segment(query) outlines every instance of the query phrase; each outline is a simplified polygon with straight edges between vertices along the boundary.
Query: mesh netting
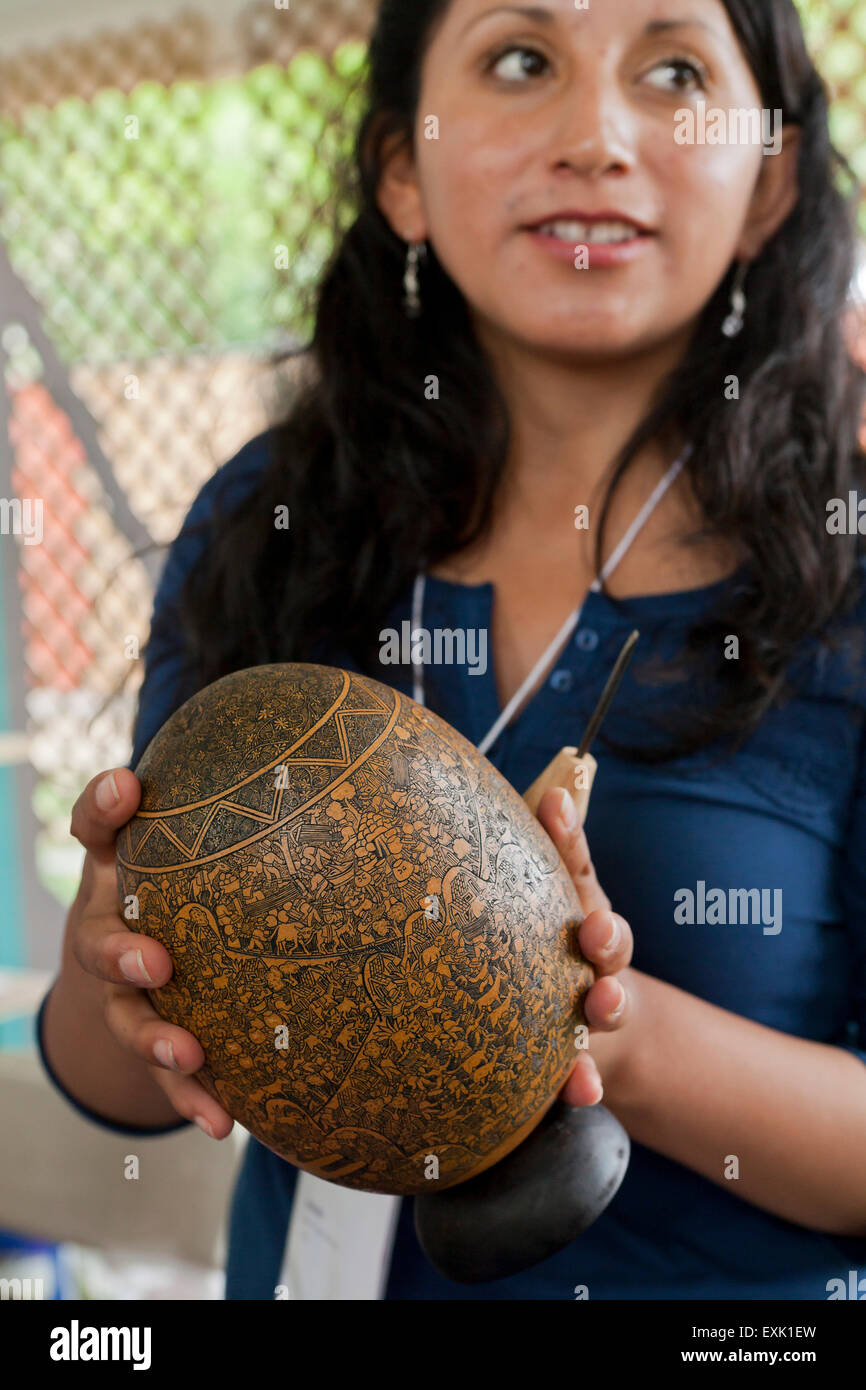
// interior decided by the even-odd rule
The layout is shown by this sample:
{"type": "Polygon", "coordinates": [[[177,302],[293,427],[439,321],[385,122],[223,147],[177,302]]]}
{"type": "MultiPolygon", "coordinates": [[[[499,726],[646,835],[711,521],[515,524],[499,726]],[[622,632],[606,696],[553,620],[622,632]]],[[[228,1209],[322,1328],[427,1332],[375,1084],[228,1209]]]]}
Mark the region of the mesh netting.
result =
{"type": "MultiPolygon", "coordinates": [[[[21,627],[11,635],[11,664],[25,673],[29,758],[38,773],[39,875],[63,902],[72,898],[81,854],[68,838],[69,809],[85,780],[104,767],[126,762],[159,553],[146,548],[171,540],[202,481],[271,419],[274,381],[268,355],[309,335],[309,296],[348,208],[339,207],[337,169],[348,148],[360,103],[359,76],[375,0],[317,2],[280,10],[272,2],[250,5],[231,23],[185,9],[168,23],[134,22],[95,37],[16,52],[0,59],[0,355],[6,382],[0,405],[12,452],[11,497],[43,503],[41,544],[17,537],[21,627]]],[[[834,94],[834,137],[862,178],[866,173],[866,3],[803,3],[810,39],[834,94]]]]}

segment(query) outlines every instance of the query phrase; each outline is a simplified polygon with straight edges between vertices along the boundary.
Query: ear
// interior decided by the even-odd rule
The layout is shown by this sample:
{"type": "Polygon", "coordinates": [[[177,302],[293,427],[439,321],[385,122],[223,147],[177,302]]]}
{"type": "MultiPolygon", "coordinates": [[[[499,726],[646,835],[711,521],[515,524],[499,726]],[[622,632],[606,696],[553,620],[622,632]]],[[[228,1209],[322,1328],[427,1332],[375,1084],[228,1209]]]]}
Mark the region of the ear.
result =
{"type": "Polygon", "coordinates": [[[782,144],[777,154],[762,154],[762,165],[736,254],[738,259],[749,261],[756,259],[793,210],[799,198],[798,164],[801,140],[800,127],[795,125],[787,125],[782,128],[782,144]]]}
{"type": "Polygon", "coordinates": [[[379,209],[397,236],[406,241],[423,241],[428,237],[414,157],[408,140],[404,135],[393,133],[383,140],[381,163],[382,170],[376,196],[379,209]]]}

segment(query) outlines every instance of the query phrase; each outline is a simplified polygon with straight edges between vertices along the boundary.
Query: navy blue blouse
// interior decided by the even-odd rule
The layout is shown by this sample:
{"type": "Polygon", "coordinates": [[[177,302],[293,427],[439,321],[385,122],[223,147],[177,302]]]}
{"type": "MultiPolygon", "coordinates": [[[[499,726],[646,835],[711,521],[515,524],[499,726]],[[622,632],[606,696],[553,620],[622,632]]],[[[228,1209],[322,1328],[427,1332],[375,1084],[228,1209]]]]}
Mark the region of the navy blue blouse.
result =
{"type": "MultiPolygon", "coordinates": [[[[848,1049],[866,1063],[866,658],[863,651],[866,581],[861,605],[844,624],[838,651],[805,656],[797,665],[798,695],[768,715],[742,751],[725,761],[703,754],[652,767],[624,760],[597,746],[599,768],[586,825],[600,882],[635,931],[635,967],[730,1011],[786,1033],[848,1049]],[[735,890],[764,890],[747,911],[735,890]],[[738,901],[741,910],[714,911],[712,904],[738,901]]],[[[636,1143],[626,1178],[608,1209],[581,1238],[532,1270],[493,1285],[459,1286],[439,1276],[423,1257],[413,1232],[411,1202],[403,1201],[386,1294],[387,1299],[574,1299],[576,1287],[586,1285],[591,1299],[824,1299],[829,1281],[866,1268],[866,1241],[830,1236],[787,1222],[738,1197],[735,1181],[724,1187],[636,1143]]],[[[671,685],[648,682],[641,662],[648,656],[671,662],[691,624],[733,579],[698,590],[618,601],[590,592],[578,629],[546,683],[490,750],[491,762],[522,793],[562,746],[575,743],[628,631],[640,627],[641,647],[605,725],[605,734],[617,742],[640,741],[652,713],[671,699],[671,685]]],[[[202,553],[218,488],[231,506],[253,488],[269,458],[267,433],[254,438],[202,488],[168,557],[157,592],[130,767],[184,697],[178,680],[183,654],[175,607],[184,577],[202,553]]],[[[251,1139],[232,1203],[227,1280],[229,1299],[270,1299],[279,1278],[297,1170],[251,1139]]],[[[500,712],[491,663],[482,675],[448,664],[426,668],[427,705],[477,744],[500,712]]],[[[424,627],[490,629],[494,587],[427,579],[424,627]]],[[[410,673],[403,667],[380,667],[367,673],[412,694],[410,673]]],[[[395,629],[412,614],[408,591],[388,620],[395,629]]],[[[326,649],[320,659],[358,670],[343,651],[326,649]]],[[[803,1103],[804,1143],[808,1143],[808,1107],[803,1103]]]]}

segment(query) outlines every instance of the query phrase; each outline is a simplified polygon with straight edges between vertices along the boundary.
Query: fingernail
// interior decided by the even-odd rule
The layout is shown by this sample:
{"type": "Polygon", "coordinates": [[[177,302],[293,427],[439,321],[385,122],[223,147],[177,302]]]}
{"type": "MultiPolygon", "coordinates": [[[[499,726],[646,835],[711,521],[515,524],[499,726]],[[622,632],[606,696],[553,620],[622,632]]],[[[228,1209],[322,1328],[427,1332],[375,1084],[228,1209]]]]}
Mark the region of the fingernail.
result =
{"type": "Polygon", "coordinates": [[[153,982],[145,967],[141,950],[132,949],[126,952],[119,958],[118,965],[121,972],[130,983],[152,985],[153,982]]]}
{"type": "Polygon", "coordinates": [[[120,800],[119,792],[117,788],[114,773],[110,772],[100,780],[95,791],[95,798],[98,808],[103,811],[110,811],[120,800]]]}
{"type": "Polygon", "coordinates": [[[590,1105],[596,1105],[603,1099],[603,1087],[598,1069],[592,1058],[587,1054],[582,1054],[587,1057],[586,1066],[591,1066],[595,1074],[598,1086],[598,1093],[593,1101],[586,1103],[590,1105]]]}
{"type": "Polygon", "coordinates": [[[215,1137],[214,1132],[208,1121],[203,1116],[195,1116],[194,1119],[195,1124],[209,1137],[213,1140],[215,1137]]]}
{"type": "Polygon", "coordinates": [[[560,817],[566,829],[570,830],[574,829],[578,822],[578,813],[574,800],[566,788],[561,790],[560,817]]]}
{"type": "Polygon", "coordinates": [[[611,916],[611,930],[609,935],[602,948],[606,951],[611,951],[618,945],[621,937],[621,928],[618,920],[615,916],[611,916]]]}
{"type": "Polygon", "coordinates": [[[171,1042],[164,1039],[160,1039],[154,1045],[153,1050],[153,1054],[157,1061],[162,1065],[179,1071],[180,1069],[175,1059],[171,1042]]]}
{"type": "Polygon", "coordinates": [[[607,1017],[609,1021],[617,1019],[622,1014],[626,1001],[626,994],[621,984],[620,986],[621,992],[621,1000],[616,1009],[610,1011],[607,1017]]]}

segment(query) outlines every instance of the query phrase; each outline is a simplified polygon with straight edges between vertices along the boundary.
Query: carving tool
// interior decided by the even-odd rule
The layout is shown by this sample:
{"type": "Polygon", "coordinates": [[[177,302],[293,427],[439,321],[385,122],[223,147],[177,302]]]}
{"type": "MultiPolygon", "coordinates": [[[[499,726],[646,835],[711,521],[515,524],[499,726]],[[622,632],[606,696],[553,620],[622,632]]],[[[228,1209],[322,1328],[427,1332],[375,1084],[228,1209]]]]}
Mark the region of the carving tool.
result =
{"type": "Polygon", "coordinates": [[[544,794],[549,788],[560,787],[569,791],[574,798],[581,825],[585,821],[591,792],[598,764],[589,751],[629,665],[640,634],[635,629],[630,635],[623,647],[597,704],[588,722],[579,746],[563,748],[523,795],[534,815],[544,794]]]}

